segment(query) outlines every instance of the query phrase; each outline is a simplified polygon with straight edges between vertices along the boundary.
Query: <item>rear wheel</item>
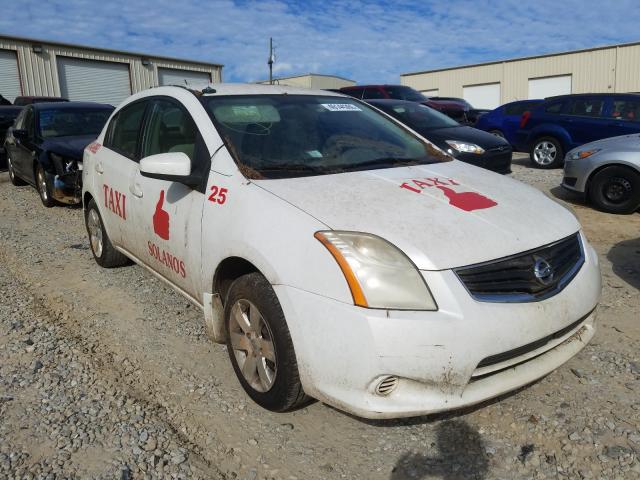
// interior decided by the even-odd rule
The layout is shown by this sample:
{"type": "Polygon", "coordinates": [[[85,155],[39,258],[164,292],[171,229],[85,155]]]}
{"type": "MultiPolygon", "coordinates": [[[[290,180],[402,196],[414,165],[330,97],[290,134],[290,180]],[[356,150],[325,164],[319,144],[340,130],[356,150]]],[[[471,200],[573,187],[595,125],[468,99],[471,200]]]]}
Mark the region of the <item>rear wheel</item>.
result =
{"type": "Polygon", "coordinates": [[[268,410],[279,412],[289,411],[301,406],[309,401],[300,382],[296,358],[293,345],[283,312],[273,289],[267,280],[259,273],[251,273],[242,276],[233,282],[228,293],[225,306],[225,320],[227,332],[227,348],[233,368],[244,390],[257,404],[268,410]]]}
{"type": "Polygon", "coordinates": [[[21,186],[25,185],[25,182],[16,175],[11,159],[7,154],[7,159],[9,178],[11,183],[15,186],[21,186]]]}
{"type": "Polygon", "coordinates": [[[552,137],[541,137],[533,142],[530,152],[530,159],[534,167],[546,169],[555,168],[561,165],[563,161],[564,154],[562,146],[558,140],[552,137]]]}
{"type": "Polygon", "coordinates": [[[611,166],[603,169],[596,173],[589,185],[588,194],[591,201],[598,209],[606,212],[620,214],[627,214],[632,213],[640,207],[640,174],[630,168],[619,166],[611,166]]]}
{"type": "Polygon", "coordinates": [[[114,248],[107,234],[95,201],[91,199],[88,204],[85,213],[85,222],[89,238],[91,250],[96,261],[100,266],[107,268],[119,267],[129,263],[129,259],[119,251],[114,248]]]}
{"type": "Polygon", "coordinates": [[[35,178],[36,176],[36,187],[42,202],[45,207],[49,208],[53,207],[56,203],[52,196],[52,190],[43,167],[39,163],[36,167],[35,178]]]}

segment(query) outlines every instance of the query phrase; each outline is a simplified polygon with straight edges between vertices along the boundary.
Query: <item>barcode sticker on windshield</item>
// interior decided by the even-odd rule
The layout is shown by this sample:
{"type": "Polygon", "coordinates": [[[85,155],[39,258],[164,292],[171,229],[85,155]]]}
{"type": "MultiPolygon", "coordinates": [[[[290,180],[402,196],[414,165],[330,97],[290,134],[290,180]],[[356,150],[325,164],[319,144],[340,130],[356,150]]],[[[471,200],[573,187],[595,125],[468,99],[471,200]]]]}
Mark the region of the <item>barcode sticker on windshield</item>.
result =
{"type": "Polygon", "coordinates": [[[338,112],[341,111],[363,111],[359,107],[353,104],[345,103],[341,104],[321,104],[323,107],[330,111],[338,112]]]}

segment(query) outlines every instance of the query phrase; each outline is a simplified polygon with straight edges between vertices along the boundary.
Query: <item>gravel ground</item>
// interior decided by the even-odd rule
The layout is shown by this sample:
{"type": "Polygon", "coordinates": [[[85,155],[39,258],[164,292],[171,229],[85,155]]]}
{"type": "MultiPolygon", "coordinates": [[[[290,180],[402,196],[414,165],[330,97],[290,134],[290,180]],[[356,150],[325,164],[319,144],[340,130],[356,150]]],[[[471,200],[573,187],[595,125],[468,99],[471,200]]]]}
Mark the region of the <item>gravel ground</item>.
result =
{"type": "Polygon", "coordinates": [[[513,176],[571,204],[600,256],[603,275],[603,297],[598,312],[599,330],[593,342],[563,367],[526,388],[471,409],[446,414],[393,421],[362,421],[319,403],[293,413],[275,414],[258,409],[243,393],[231,369],[225,349],[206,340],[200,312],[137,265],[107,271],[97,266],[90,255],[79,208],[43,209],[32,187],[11,187],[5,174],[0,174],[0,368],[0,478],[129,478],[354,479],[509,479],[580,478],[640,479],[640,215],[614,216],[593,211],[578,198],[564,194],[557,187],[562,172],[531,170],[522,159],[515,159],[513,176]]]}

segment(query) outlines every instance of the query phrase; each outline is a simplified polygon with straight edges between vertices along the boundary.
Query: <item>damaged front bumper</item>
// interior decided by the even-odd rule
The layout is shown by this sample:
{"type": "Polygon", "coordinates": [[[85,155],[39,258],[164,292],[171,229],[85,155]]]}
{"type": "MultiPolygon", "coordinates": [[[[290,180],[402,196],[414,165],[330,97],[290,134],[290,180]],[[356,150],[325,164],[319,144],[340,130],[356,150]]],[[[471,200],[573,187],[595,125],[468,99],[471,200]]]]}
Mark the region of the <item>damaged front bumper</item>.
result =
{"type": "Polygon", "coordinates": [[[77,204],[81,202],[82,183],[81,182],[81,171],[76,171],[78,172],[66,173],[62,175],[56,174],[47,174],[50,184],[52,187],[51,196],[57,201],[64,204],[77,204]]]}
{"type": "Polygon", "coordinates": [[[307,394],[333,406],[364,418],[394,418],[429,414],[473,405],[526,385],[553,371],[580,351],[595,334],[595,308],[600,296],[600,276],[597,255],[590,245],[585,250],[585,262],[574,278],[561,292],[543,301],[524,303],[500,303],[478,302],[471,297],[453,271],[422,271],[439,307],[436,312],[365,309],[286,286],[275,285],[274,289],[283,308],[295,347],[300,378],[307,394]]]}

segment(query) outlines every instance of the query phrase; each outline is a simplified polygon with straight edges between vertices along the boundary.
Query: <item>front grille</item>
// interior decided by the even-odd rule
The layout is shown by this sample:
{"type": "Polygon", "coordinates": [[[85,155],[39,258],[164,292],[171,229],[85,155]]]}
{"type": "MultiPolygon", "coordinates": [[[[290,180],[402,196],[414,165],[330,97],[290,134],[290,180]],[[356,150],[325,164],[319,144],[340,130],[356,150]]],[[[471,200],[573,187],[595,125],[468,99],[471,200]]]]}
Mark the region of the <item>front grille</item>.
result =
{"type": "Polygon", "coordinates": [[[494,302],[527,302],[543,300],[556,294],[564,288],[578,272],[584,262],[584,256],[579,234],[575,234],[552,244],[498,260],[456,269],[455,272],[473,297],[479,301],[494,302]]]}

